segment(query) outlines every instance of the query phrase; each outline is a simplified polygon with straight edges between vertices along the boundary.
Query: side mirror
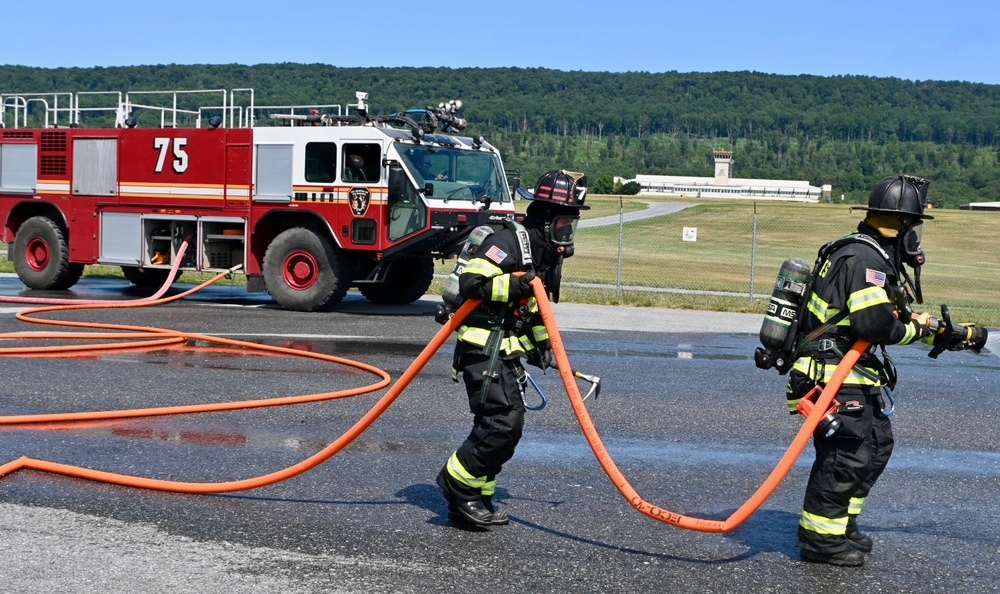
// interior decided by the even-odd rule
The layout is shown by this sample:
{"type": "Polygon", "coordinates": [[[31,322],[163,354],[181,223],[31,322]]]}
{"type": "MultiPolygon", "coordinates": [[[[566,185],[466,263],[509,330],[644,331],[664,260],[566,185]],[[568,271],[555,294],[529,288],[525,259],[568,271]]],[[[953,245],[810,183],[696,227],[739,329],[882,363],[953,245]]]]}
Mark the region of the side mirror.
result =
{"type": "Polygon", "coordinates": [[[515,177],[512,181],[511,192],[511,196],[513,200],[518,200],[519,198],[517,191],[521,186],[521,180],[519,177],[515,177]]]}
{"type": "Polygon", "coordinates": [[[402,166],[397,162],[392,162],[389,164],[388,183],[388,200],[390,204],[396,203],[402,200],[405,194],[405,186],[407,179],[402,166]]]}
{"type": "Polygon", "coordinates": [[[424,186],[424,193],[425,197],[429,197],[433,196],[434,190],[434,184],[429,182],[426,182],[424,186]]]}

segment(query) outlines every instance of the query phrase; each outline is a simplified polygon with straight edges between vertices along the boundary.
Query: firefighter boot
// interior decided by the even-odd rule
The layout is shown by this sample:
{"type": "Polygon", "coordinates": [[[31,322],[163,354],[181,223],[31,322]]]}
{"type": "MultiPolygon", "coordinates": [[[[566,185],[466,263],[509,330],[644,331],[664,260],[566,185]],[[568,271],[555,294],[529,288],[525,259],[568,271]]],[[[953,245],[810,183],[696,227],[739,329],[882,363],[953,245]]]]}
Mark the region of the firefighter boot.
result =
{"type": "Polygon", "coordinates": [[[490,496],[482,495],[481,500],[485,508],[489,510],[494,515],[491,521],[491,525],[507,525],[509,522],[509,517],[508,512],[504,509],[497,509],[490,496]]]}
{"type": "Polygon", "coordinates": [[[853,547],[864,553],[870,553],[873,547],[873,542],[871,538],[858,529],[856,516],[849,516],[846,534],[846,537],[853,547]]]}
{"type": "Polygon", "coordinates": [[[836,566],[845,567],[862,567],[865,561],[863,553],[855,549],[851,549],[834,553],[821,553],[804,549],[800,549],[800,554],[803,561],[814,563],[824,563],[836,566]]]}
{"type": "Polygon", "coordinates": [[[460,501],[456,500],[449,502],[449,520],[458,523],[468,523],[477,526],[487,526],[494,525],[495,515],[483,506],[482,502],[478,500],[468,501],[460,501]]]}
{"type": "Polygon", "coordinates": [[[481,527],[486,527],[491,525],[494,516],[483,504],[480,499],[470,500],[459,499],[450,487],[446,467],[441,470],[436,479],[437,484],[441,487],[443,495],[449,506],[449,521],[462,524],[466,523],[481,527]]]}

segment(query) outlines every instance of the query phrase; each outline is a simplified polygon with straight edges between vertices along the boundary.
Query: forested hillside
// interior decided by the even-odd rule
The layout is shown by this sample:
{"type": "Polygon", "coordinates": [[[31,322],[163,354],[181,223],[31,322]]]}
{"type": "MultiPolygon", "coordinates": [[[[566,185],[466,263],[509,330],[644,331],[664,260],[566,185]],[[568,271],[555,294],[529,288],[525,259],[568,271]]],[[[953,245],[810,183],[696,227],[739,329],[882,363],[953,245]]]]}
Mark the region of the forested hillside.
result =
{"type": "Polygon", "coordinates": [[[712,175],[711,149],[733,147],[735,176],[809,180],[816,185],[832,183],[836,194],[859,200],[874,181],[886,173],[905,172],[932,178],[932,199],[951,207],[969,201],[1000,199],[1000,168],[996,167],[1000,138],[1000,85],[865,77],[780,76],[749,72],[691,73],[612,73],[510,68],[340,68],[318,64],[267,64],[259,65],[166,65],[129,67],[45,69],[0,65],[0,93],[50,91],[255,88],[258,104],[351,103],[357,90],[368,91],[374,112],[388,113],[462,98],[471,132],[481,133],[503,150],[509,168],[520,172],[529,183],[546,169],[555,166],[586,171],[592,180],[607,175],[631,176],[637,173],[712,175]]]}

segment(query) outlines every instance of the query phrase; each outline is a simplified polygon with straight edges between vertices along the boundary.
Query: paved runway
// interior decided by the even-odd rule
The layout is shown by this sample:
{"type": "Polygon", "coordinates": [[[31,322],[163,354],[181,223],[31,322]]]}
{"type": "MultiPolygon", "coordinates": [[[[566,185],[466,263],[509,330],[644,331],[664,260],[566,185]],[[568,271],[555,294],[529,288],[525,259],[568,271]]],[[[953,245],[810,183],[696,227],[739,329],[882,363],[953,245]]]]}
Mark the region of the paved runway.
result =
{"type": "MultiPolygon", "coordinates": [[[[529,412],[523,443],[500,477],[498,499],[511,510],[512,524],[480,533],[451,526],[433,476],[470,428],[463,391],[449,380],[450,342],[397,401],[347,449],[315,469],[273,486],[221,495],[193,495],[133,489],[25,470],[0,479],[1,578],[11,592],[277,592],[402,593],[487,591],[577,593],[650,592],[989,592],[999,585],[1000,426],[997,422],[1000,359],[993,353],[947,353],[932,361],[922,345],[890,349],[902,376],[895,421],[897,448],[888,470],[867,503],[863,524],[877,542],[865,568],[856,571],[804,564],[796,559],[795,529],[811,453],[808,448],[774,495],[747,522],[728,534],[702,534],[656,522],[634,510],[615,490],[587,445],[555,376],[536,374],[550,401],[543,411],[529,412]]],[[[784,412],[783,377],[753,367],[760,318],[753,315],[563,304],[554,307],[573,367],[603,377],[602,395],[587,406],[613,458],[640,495],[663,508],[694,516],[724,520],[755,490],[785,449],[801,422],[784,412]]],[[[185,481],[234,480],[271,472],[302,460],[331,442],[366,412],[380,394],[290,407],[67,425],[0,428],[0,462],[24,455],[110,471],[185,481]]],[[[325,363],[253,356],[194,345],[184,349],[70,358],[3,358],[2,414],[121,408],[303,394],[368,383],[368,376],[325,363]]],[[[178,303],[150,309],[60,312],[49,317],[150,325],[321,351],[383,367],[396,379],[437,330],[431,298],[406,307],[374,307],[353,293],[338,311],[324,314],[289,313],[237,288],[221,287],[178,303]]],[[[86,280],[73,291],[79,297],[126,297],[120,282],[86,280]]],[[[38,330],[12,317],[22,306],[0,304],[0,332],[38,330]]],[[[19,282],[0,277],[0,295],[21,295],[19,282]]]]}
{"type": "Polygon", "coordinates": [[[614,215],[579,221],[578,228],[585,228],[609,225],[617,225],[622,222],[627,222],[671,214],[692,206],[697,204],[670,202],[649,202],[644,209],[625,213],[618,215],[614,215]]]}

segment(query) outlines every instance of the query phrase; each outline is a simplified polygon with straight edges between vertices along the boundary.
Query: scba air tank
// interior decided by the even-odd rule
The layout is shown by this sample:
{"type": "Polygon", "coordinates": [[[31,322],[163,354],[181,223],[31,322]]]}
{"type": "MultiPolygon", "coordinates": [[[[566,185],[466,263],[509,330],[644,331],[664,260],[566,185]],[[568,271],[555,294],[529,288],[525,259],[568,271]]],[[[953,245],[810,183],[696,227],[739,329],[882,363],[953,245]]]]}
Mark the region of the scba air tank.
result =
{"type": "Polygon", "coordinates": [[[799,258],[789,258],[784,261],[779,271],[759,335],[763,349],[758,348],[754,358],[758,366],[765,369],[775,366],[784,374],[791,362],[787,360],[791,353],[785,352],[789,346],[788,342],[789,334],[795,323],[800,304],[804,298],[810,273],[809,263],[799,258]]]}
{"type": "Polygon", "coordinates": [[[439,323],[445,323],[450,316],[462,304],[459,292],[459,276],[487,237],[495,231],[488,225],[482,225],[475,228],[470,234],[457,257],[456,265],[446,280],[442,295],[443,304],[436,313],[436,318],[439,323]]]}

